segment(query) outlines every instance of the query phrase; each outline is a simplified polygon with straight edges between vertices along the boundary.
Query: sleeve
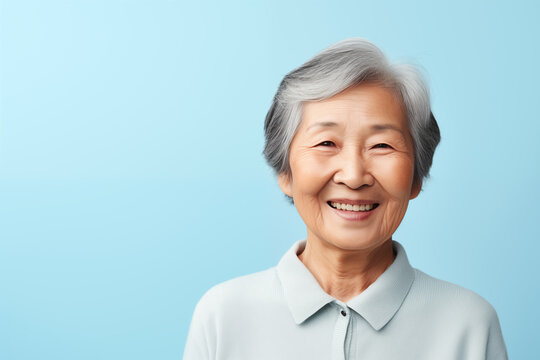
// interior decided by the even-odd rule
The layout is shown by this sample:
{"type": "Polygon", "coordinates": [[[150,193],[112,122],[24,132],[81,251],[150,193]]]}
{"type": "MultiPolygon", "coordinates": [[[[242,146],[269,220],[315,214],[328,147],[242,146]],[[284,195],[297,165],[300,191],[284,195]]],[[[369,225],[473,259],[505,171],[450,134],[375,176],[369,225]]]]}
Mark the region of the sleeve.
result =
{"type": "Polygon", "coordinates": [[[508,360],[508,357],[506,347],[504,341],[500,324],[497,314],[492,307],[489,322],[489,331],[486,348],[486,360],[508,360]]]}
{"type": "Polygon", "coordinates": [[[215,316],[216,298],[215,290],[211,289],[203,296],[196,306],[193,315],[184,350],[183,360],[216,360],[216,349],[217,329],[215,316]]]}

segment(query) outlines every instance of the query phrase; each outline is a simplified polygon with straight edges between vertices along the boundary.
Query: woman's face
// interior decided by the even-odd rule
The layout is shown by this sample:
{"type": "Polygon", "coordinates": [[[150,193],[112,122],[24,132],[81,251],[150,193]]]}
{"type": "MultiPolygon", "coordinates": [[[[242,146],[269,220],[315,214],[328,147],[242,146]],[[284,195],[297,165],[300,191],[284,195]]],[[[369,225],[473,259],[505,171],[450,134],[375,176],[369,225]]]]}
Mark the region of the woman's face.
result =
{"type": "Polygon", "coordinates": [[[405,114],[400,101],[392,90],[375,84],[363,84],[352,88],[323,101],[304,104],[302,121],[290,147],[290,159],[291,177],[283,174],[278,177],[279,184],[284,193],[292,197],[298,212],[307,226],[308,241],[316,241],[345,250],[373,250],[390,240],[405,214],[409,200],[417,196],[422,184],[413,184],[414,164],[413,142],[409,133],[405,114]]]}

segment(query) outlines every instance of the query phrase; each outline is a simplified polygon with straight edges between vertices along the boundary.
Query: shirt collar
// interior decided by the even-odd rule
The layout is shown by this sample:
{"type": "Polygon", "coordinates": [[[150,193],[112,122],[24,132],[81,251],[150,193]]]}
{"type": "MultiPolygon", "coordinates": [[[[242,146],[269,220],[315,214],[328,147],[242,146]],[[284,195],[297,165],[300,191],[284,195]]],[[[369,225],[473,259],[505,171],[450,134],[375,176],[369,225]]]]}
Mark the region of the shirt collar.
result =
{"type": "MultiPolygon", "coordinates": [[[[409,263],[405,250],[400,243],[393,241],[393,248],[397,254],[394,261],[376,281],[360,294],[350,300],[346,305],[363,317],[377,332],[388,323],[399,309],[407,295],[414,280],[414,270],[409,263]]],[[[325,292],[314,277],[296,255],[305,248],[306,240],[299,240],[284,255],[277,266],[277,271],[283,288],[286,301],[296,324],[300,324],[310,317],[327,304],[337,300],[325,292]]]]}

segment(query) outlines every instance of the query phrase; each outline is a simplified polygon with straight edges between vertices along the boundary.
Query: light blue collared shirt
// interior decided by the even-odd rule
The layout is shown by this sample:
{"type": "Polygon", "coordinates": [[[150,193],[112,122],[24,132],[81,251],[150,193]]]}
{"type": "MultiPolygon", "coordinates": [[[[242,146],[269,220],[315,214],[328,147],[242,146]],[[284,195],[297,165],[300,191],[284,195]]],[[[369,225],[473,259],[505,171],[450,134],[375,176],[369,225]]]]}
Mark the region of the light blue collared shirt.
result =
{"type": "Polygon", "coordinates": [[[340,301],[327,294],[297,256],[305,246],[305,240],[296,242],[282,258],[277,266],[264,271],[230,280],[213,287],[202,298],[195,309],[184,354],[184,360],[249,360],[278,359],[343,360],[347,359],[378,360],[392,359],[409,360],[489,360],[508,359],[497,315],[492,306],[480,296],[469,290],[429,276],[411,267],[404,249],[398,242],[394,241],[395,260],[377,280],[361,293],[346,303],[340,301]]]}

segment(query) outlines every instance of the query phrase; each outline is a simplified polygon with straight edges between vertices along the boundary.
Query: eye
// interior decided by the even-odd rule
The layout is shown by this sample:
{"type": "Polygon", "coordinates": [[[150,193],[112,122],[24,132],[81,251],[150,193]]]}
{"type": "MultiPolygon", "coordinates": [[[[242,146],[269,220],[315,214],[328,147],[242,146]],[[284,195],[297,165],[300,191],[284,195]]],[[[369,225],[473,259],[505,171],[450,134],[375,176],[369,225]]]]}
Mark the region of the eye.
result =
{"type": "Polygon", "coordinates": [[[335,144],[331,141],[324,141],[320,143],[319,142],[318,146],[335,146],[335,144]]]}
{"type": "Polygon", "coordinates": [[[387,144],[383,143],[380,143],[373,146],[374,149],[378,149],[391,148],[391,146],[387,144]]]}

